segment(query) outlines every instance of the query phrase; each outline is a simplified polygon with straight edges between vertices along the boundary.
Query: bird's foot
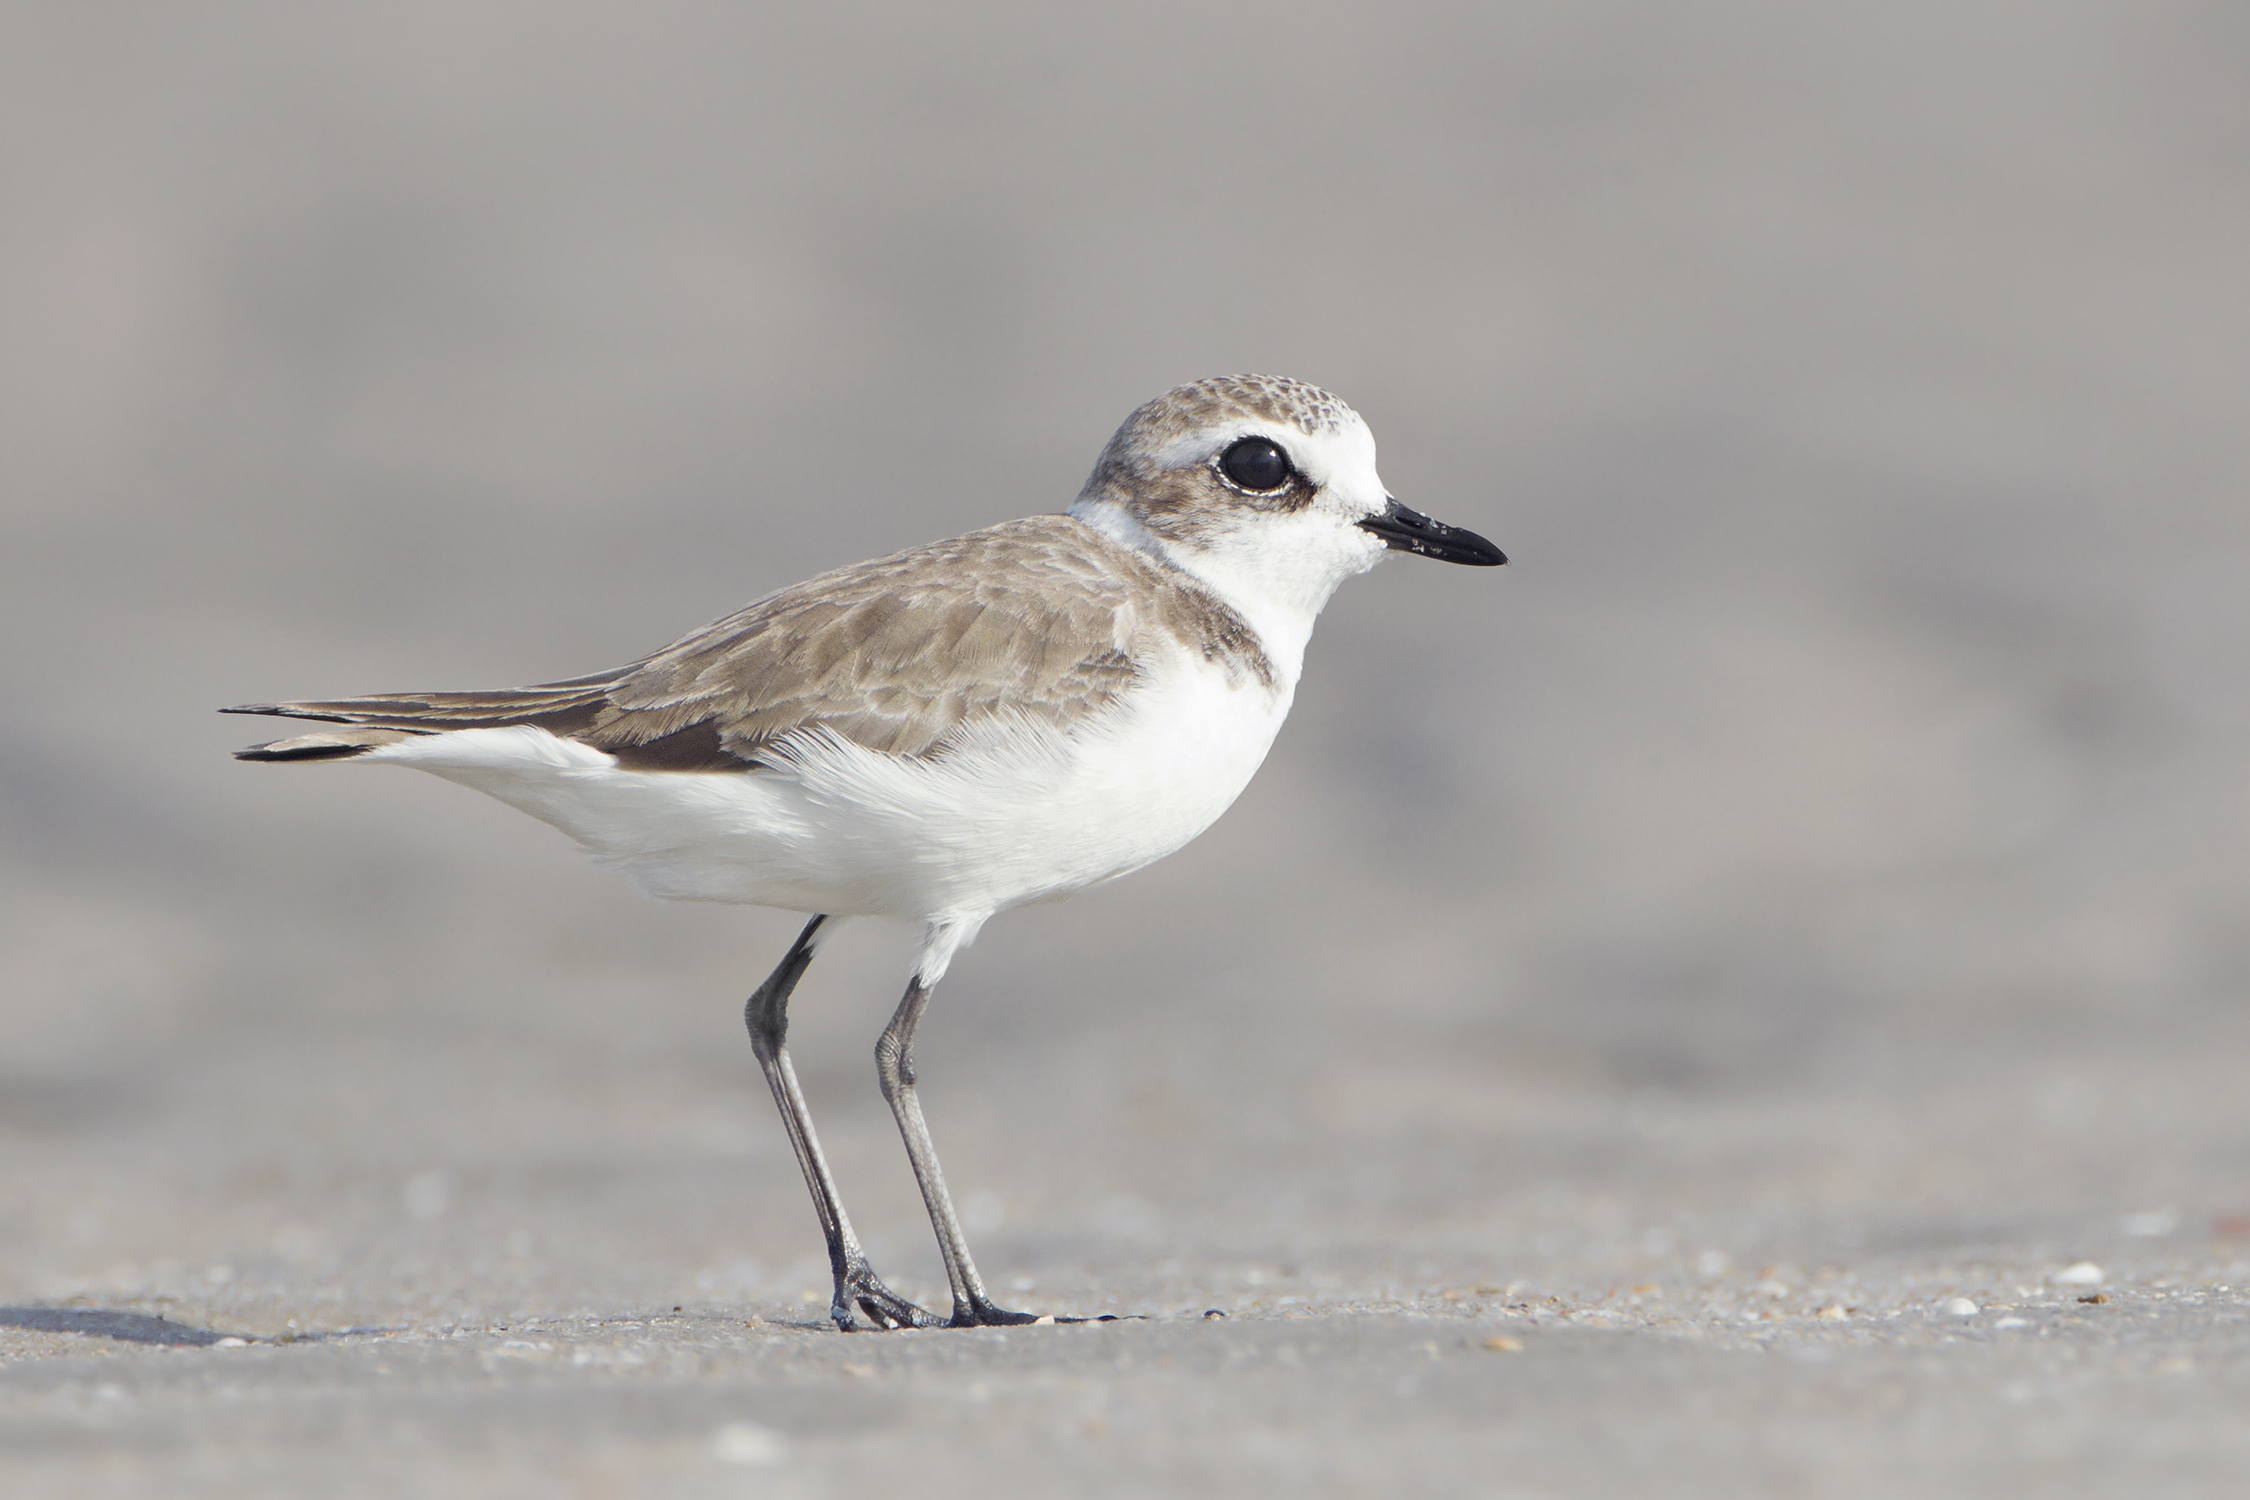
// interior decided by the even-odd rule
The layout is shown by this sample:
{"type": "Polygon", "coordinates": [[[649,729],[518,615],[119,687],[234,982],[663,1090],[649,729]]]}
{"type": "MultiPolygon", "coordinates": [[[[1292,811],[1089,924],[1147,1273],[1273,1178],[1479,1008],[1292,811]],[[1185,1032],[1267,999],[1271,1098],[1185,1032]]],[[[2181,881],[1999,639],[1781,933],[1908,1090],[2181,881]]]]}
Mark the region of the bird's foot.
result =
{"type": "Polygon", "coordinates": [[[829,1315],[844,1332],[912,1328],[957,1328],[1025,1326],[1119,1321],[1119,1315],[1059,1316],[1006,1309],[981,1296],[956,1301],[950,1318],[940,1317],[890,1290],[863,1260],[845,1273],[838,1283],[829,1315]]]}
{"type": "Polygon", "coordinates": [[[948,1325],[955,1328],[1034,1325],[1076,1320],[1059,1320],[1052,1316],[1005,1309],[982,1297],[973,1297],[967,1300],[956,1299],[952,1316],[948,1325]]]}
{"type": "Polygon", "coordinates": [[[948,1326],[947,1320],[926,1310],[888,1288],[862,1260],[837,1279],[830,1315],[841,1331],[848,1332],[870,1329],[932,1328],[948,1326]]]}

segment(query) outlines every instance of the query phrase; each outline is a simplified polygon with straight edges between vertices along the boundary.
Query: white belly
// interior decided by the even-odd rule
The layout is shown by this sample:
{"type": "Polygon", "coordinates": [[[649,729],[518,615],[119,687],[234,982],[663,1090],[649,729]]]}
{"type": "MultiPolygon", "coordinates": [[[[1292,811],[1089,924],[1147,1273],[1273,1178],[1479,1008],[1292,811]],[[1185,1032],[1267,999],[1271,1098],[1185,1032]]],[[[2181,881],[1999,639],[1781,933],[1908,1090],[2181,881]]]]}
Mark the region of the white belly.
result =
{"type": "Polygon", "coordinates": [[[997,722],[935,759],[917,760],[874,752],[818,731],[780,742],[773,768],[744,772],[640,772],[619,770],[609,754],[527,727],[457,731],[382,746],[359,759],[411,765],[484,792],[563,830],[653,896],[753,904],[807,912],[911,918],[978,916],[1069,892],[1132,871],[1183,846],[1230,805],[1261,763],[1289,707],[1292,691],[1231,685],[1222,671],[1187,660],[1131,693],[1111,712],[1066,734],[1043,725],[997,722]]]}

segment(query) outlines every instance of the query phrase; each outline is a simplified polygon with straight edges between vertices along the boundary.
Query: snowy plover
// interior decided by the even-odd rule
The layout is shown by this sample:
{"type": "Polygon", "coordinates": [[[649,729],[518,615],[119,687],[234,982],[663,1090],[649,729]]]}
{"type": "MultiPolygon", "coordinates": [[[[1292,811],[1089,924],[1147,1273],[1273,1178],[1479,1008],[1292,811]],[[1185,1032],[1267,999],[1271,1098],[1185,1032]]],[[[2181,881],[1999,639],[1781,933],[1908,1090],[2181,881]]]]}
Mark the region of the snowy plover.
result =
{"type": "Polygon", "coordinates": [[[814,1199],[835,1276],[831,1315],[840,1327],[971,1326],[1036,1321],[994,1305],[971,1261],[917,1100],[911,1049],[915,1027],[952,957],[995,912],[1113,879],[1181,848],[1231,804],[1260,764],[1291,704],[1313,620],[1340,582],[1396,550],[1476,566],[1506,561],[1492,543],[1403,507],[1382,486],[1369,427],[1340,399],[1293,380],[1243,375],[1182,385],[1136,410],[1111,439],[1068,514],[1035,516],[834,571],[775,593],[620,670],[524,689],[387,695],[230,708],[339,725],[238,752],[251,761],[351,759],[411,766],[484,792],[557,827],[654,896],[756,904],[813,914],[785,957],[747,1002],[745,1021],[814,1199]],[[785,1047],[788,1001],[833,916],[919,919],[925,934],[903,999],[876,1047],[879,1076],[916,1174],[952,1286],[950,1319],[927,1312],[883,1285],[867,1262],[834,1187],[785,1047]]]}

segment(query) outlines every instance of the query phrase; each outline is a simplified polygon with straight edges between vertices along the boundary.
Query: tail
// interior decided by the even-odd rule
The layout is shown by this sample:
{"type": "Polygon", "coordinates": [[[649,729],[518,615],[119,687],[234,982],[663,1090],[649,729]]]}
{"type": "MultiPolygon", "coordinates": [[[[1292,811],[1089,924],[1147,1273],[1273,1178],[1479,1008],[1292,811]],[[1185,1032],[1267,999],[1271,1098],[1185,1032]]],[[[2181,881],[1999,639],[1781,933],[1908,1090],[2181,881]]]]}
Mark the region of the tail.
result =
{"type": "Polygon", "coordinates": [[[338,726],[242,749],[235,758],[247,761],[305,761],[344,759],[417,736],[470,728],[533,725],[563,736],[588,726],[602,709],[619,674],[613,673],[566,682],[501,691],[377,695],[358,699],[246,705],[220,710],[225,713],[266,715],[324,721],[338,726]]]}
{"type": "MultiPolygon", "coordinates": [[[[235,752],[235,759],[246,761],[306,761],[341,759],[356,756],[374,748],[413,737],[413,731],[381,728],[348,728],[316,732],[252,746],[235,752]]],[[[232,709],[223,712],[245,711],[232,709]]]]}

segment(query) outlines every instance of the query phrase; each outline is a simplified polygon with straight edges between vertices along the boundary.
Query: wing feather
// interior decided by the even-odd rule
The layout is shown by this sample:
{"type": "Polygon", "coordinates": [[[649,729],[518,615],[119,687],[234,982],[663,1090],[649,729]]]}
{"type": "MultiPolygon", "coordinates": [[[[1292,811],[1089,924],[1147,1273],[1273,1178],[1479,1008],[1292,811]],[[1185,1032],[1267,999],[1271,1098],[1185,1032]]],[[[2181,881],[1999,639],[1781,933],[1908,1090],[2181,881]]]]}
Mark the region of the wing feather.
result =
{"type": "Polygon", "coordinates": [[[532,724],[616,754],[624,764],[669,769],[737,769],[760,763],[762,749],[784,734],[818,727],[874,750],[909,756],[938,755],[963,728],[1008,710],[1065,729],[1115,703],[1135,682],[1134,647],[1163,611],[1151,601],[1167,583],[1144,558],[1068,516],[1038,516],[838,570],[766,597],[619,671],[509,691],[401,694],[252,706],[241,710],[419,733],[518,724],[532,724]]]}

